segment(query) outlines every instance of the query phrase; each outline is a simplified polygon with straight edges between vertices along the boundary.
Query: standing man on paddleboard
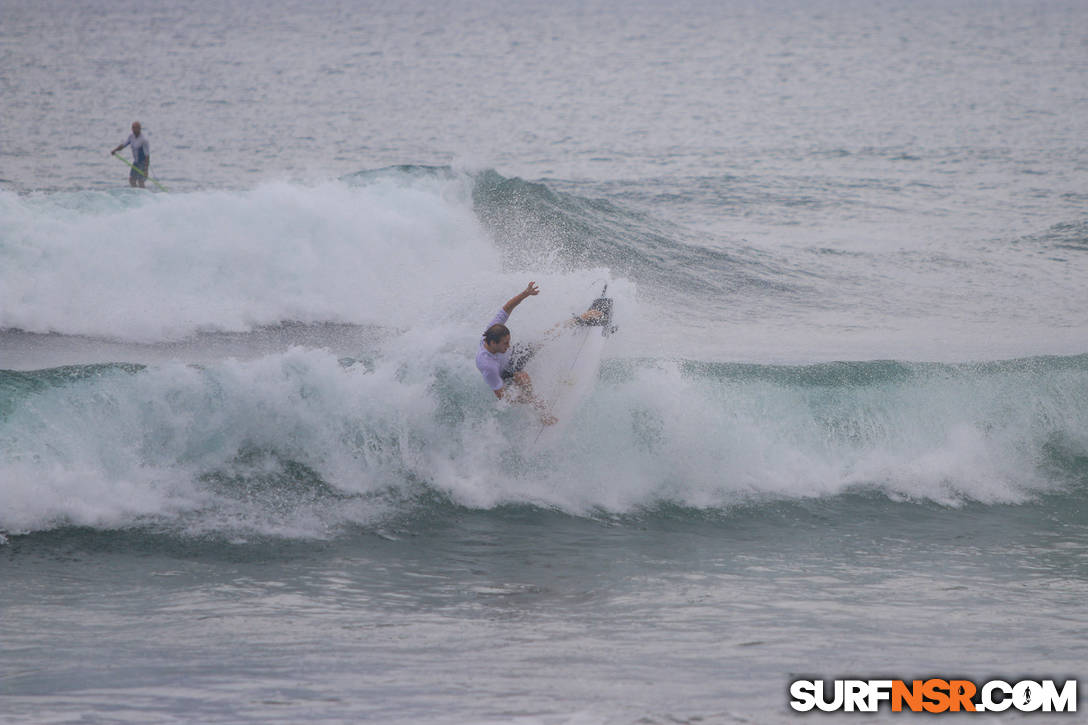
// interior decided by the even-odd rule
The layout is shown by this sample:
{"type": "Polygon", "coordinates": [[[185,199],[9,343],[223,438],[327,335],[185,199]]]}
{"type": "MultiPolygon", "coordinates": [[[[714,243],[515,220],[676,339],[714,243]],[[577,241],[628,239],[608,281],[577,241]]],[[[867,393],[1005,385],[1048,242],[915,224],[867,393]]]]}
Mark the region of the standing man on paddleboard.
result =
{"type": "Polygon", "coordinates": [[[145,188],[145,182],[148,176],[150,157],[150,148],[147,136],[141,134],[141,125],[138,120],[132,123],[132,132],[126,141],[111,151],[111,156],[127,146],[131,146],[134,167],[130,172],[129,184],[133,187],[145,188]]]}
{"type": "Polygon", "coordinates": [[[505,324],[513,310],[528,297],[539,294],[539,289],[532,280],[523,291],[506,302],[490,322],[480,341],[476,358],[476,366],[497,398],[503,399],[507,391],[506,382],[511,382],[514,387],[509,398],[511,402],[528,403],[541,412],[541,422],[547,425],[554,423],[556,419],[544,412],[544,404],[533,395],[530,376],[521,369],[532,356],[534,350],[527,347],[510,351],[510,331],[505,324]]]}

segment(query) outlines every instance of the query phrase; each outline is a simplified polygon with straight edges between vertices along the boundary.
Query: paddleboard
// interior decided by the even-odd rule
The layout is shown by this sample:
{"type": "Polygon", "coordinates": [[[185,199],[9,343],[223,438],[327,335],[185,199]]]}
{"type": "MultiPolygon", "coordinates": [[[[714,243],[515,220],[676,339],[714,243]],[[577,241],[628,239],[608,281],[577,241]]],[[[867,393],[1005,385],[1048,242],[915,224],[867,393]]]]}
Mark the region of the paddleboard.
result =
{"type": "Polygon", "coordinates": [[[592,319],[584,320],[579,316],[560,324],[546,336],[525,368],[532,381],[534,395],[543,405],[543,413],[556,419],[555,423],[548,425],[540,424],[532,443],[537,448],[548,448],[559,441],[580,407],[592,390],[597,379],[604,349],[609,337],[616,331],[613,321],[614,300],[607,297],[607,285],[586,311],[597,310],[596,316],[590,315],[592,319]]]}

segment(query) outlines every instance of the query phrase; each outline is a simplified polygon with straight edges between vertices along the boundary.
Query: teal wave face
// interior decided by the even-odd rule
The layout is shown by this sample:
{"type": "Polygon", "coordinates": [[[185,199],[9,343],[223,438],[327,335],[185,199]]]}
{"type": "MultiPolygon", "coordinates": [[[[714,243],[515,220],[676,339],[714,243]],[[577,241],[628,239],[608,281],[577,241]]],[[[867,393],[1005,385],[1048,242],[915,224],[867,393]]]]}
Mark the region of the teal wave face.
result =
{"type": "Polygon", "coordinates": [[[113,364],[79,365],[66,366],[36,371],[23,372],[11,370],[0,370],[0,420],[2,420],[33,395],[41,394],[49,389],[76,385],[116,374],[131,374],[142,370],[145,366],[136,364],[119,363],[113,364]]]}
{"type": "MultiPolygon", "coordinates": [[[[1083,432],[1088,421],[1088,355],[1062,357],[1053,356],[955,365],[893,361],[842,362],[805,366],[776,366],[685,362],[684,373],[717,389],[735,390],[768,385],[791,394],[796,408],[813,427],[811,435],[830,447],[866,455],[915,448],[915,462],[931,458],[957,438],[1021,471],[1024,482],[1033,479],[1075,485],[1087,483],[1084,465],[1088,439],[1083,432]]],[[[945,475],[950,489],[956,486],[952,467],[945,475]]],[[[994,476],[1003,477],[1009,473],[998,469],[994,476]]]]}
{"type": "Polygon", "coordinates": [[[538,268],[558,265],[562,270],[604,266],[614,273],[685,298],[700,299],[744,289],[768,295],[795,295],[805,285],[781,265],[742,246],[731,249],[693,242],[692,233],[657,216],[650,215],[603,198],[593,198],[555,191],[545,184],[504,177],[492,170],[477,174],[473,195],[475,211],[505,253],[507,265],[519,268],[538,268]]]}

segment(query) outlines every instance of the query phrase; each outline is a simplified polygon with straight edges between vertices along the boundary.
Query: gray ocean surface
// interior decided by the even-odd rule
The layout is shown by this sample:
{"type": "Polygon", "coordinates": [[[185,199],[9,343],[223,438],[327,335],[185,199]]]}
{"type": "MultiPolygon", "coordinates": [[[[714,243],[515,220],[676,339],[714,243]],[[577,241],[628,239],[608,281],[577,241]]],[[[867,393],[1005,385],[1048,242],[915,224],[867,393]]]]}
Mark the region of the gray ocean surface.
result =
{"type": "MultiPolygon", "coordinates": [[[[1074,0],[853,2],[848,0],[363,3],[0,0],[0,721],[7,723],[416,723],[619,724],[897,721],[904,713],[800,715],[789,708],[792,680],[850,678],[1083,679],[1088,648],[1088,4],[1074,0]],[[514,338],[532,340],[609,288],[617,321],[595,387],[553,450],[532,447],[533,418],[520,407],[496,405],[472,363],[481,326],[531,279],[542,288],[511,317],[514,338]],[[129,189],[128,168],[108,155],[139,119],[152,145],[149,190],[129,189]]],[[[1075,722],[1084,715],[986,714],[988,721],[1075,722]]]]}

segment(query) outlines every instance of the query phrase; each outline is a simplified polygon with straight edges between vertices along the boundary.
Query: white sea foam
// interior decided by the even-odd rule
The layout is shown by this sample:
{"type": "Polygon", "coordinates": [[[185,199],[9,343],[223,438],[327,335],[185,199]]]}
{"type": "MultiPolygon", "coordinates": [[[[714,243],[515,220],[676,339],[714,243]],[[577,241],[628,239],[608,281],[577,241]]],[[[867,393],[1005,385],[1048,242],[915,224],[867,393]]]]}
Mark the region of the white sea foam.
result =
{"type": "Polygon", "coordinates": [[[1016,503],[1062,484],[1040,465],[1047,447],[1059,441],[1083,451],[1088,415],[1083,370],[1049,371],[1041,378],[1017,370],[951,375],[924,372],[880,384],[809,385],[799,380],[770,382],[757,371],[727,375],[694,373],[670,362],[615,367],[603,377],[559,448],[540,454],[527,444],[534,427],[530,413],[518,406],[496,406],[479,381],[463,342],[467,330],[449,330],[441,345],[416,346],[410,331],[363,363],[346,364],[327,351],[300,349],[248,361],[228,360],[204,367],[170,363],[133,372],[116,368],[16,397],[2,427],[4,451],[0,469],[0,530],[35,530],[69,523],[109,527],[152,521],[199,530],[238,530],[297,536],[324,536],[344,522],[371,524],[427,489],[463,506],[488,508],[507,503],[529,503],[581,514],[597,511],[626,514],[665,503],[715,510],[750,501],[827,497],[861,489],[879,491],[894,500],[932,501],[953,506],[966,502],[1016,503]]]}
{"type": "Polygon", "coordinates": [[[332,182],[312,187],[273,182],[246,192],[212,191],[173,195],[88,192],[29,196],[0,192],[0,327],[144,341],[178,339],[199,330],[239,331],[286,321],[406,324],[434,302],[451,281],[473,281],[499,269],[496,253],[472,213],[469,181],[462,179],[381,180],[361,187],[332,182]]]}

